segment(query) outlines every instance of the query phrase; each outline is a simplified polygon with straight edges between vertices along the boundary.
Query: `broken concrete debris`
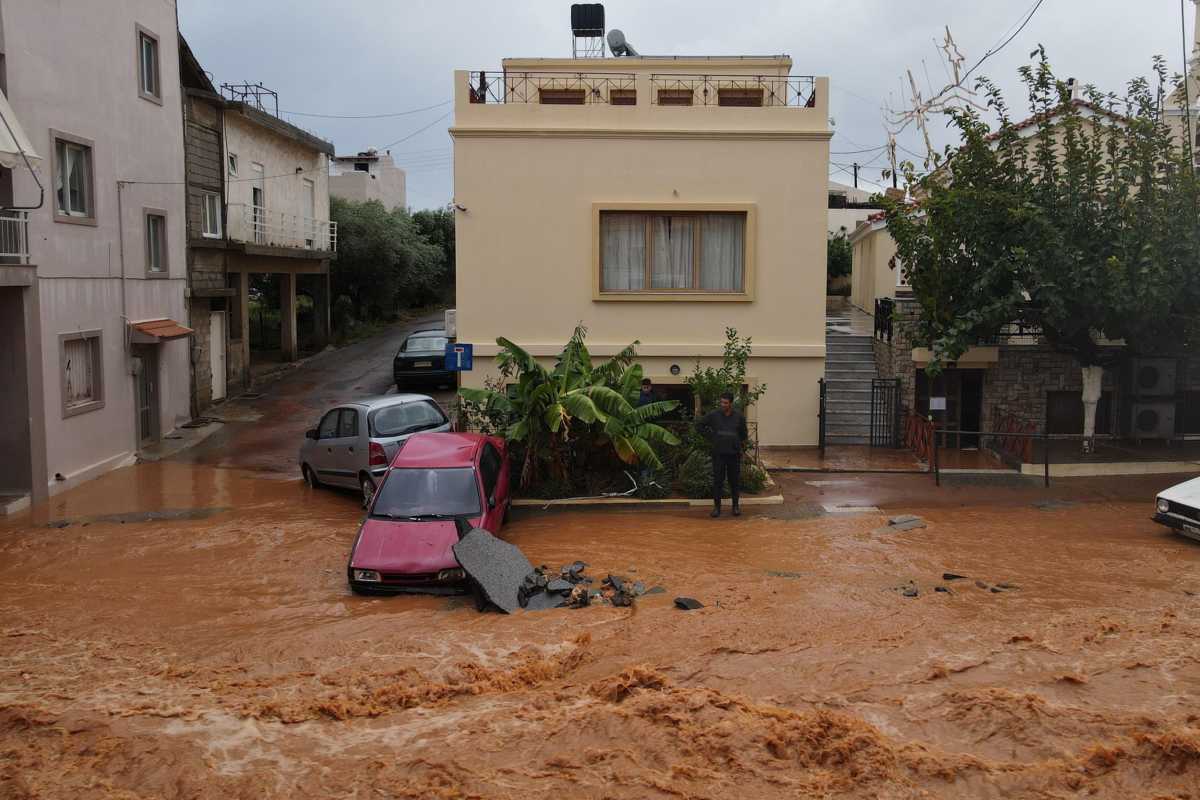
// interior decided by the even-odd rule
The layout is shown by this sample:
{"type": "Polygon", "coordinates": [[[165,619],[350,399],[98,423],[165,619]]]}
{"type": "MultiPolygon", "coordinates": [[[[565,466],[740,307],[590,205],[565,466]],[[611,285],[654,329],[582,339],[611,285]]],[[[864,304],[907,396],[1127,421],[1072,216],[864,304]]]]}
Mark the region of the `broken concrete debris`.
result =
{"type": "Polygon", "coordinates": [[[968,578],[967,576],[961,575],[955,573],[947,572],[942,573],[942,579],[948,581],[960,580],[968,578]]]}
{"type": "Polygon", "coordinates": [[[485,530],[476,527],[463,535],[461,539],[452,546],[453,553],[482,598],[505,613],[512,613],[522,606],[520,595],[526,578],[534,569],[520,549],[491,535],[485,530]]]}
{"type": "Polygon", "coordinates": [[[887,526],[873,530],[875,534],[900,532],[923,528],[927,527],[927,523],[921,518],[917,516],[909,514],[895,516],[890,518],[887,526]]]}
{"type": "Polygon", "coordinates": [[[704,605],[699,601],[689,597],[676,597],[674,601],[675,606],[683,610],[696,610],[704,607],[704,605]]]}

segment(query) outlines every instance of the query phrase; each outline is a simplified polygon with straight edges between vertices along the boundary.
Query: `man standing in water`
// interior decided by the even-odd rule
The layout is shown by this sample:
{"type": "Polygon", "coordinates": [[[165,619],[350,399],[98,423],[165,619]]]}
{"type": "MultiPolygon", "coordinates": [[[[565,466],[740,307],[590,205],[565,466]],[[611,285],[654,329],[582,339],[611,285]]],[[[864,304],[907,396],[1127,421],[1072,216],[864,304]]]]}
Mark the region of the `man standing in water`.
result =
{"type": "Polygon", "coordinates": [[[730,486],[733,516],[740,516],[739,498],[740,464],[744,443],[749,439],[745,417],[733,408],[733,393],[726,391],[720,397],[719,408],[702,417],[696,424],[696,429],[709,440],[711,447],[714,507],[710,517],[717,518],[721,513],[721,502],[726,478],[730,486]]]}

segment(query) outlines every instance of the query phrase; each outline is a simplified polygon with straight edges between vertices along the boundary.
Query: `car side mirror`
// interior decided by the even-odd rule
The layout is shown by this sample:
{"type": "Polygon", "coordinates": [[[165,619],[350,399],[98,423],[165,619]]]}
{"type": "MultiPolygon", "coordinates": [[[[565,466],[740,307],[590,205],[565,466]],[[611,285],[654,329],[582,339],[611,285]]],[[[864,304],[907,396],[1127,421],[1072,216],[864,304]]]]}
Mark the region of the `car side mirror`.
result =
{"type": "Polygon", "coordinates": [[[308,429],[305,433],[305,437],[309,439],[316,440],[318,437],[318,433],[317,429],[308,429]]]}

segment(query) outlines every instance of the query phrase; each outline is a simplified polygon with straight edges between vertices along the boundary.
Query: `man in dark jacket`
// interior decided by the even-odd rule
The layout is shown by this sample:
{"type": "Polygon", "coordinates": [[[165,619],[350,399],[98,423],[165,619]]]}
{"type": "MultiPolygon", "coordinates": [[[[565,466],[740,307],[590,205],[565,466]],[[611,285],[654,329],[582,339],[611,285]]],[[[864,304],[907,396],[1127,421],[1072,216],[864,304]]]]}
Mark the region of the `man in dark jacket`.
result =
{"type": "Polygon", "coordinates": [[[733,394],[727,391],[721,395],[718,409],[709,413],[696,422],[696,429],[709,440],[711,448],[714,508],[710,515],[715,518],[720,516],[722,496],[726,477],[730,485],[733,516],[740,516],[739,498],[740,464],[744,443],[749,439],[745,417],[733,408],[733,394]]]}

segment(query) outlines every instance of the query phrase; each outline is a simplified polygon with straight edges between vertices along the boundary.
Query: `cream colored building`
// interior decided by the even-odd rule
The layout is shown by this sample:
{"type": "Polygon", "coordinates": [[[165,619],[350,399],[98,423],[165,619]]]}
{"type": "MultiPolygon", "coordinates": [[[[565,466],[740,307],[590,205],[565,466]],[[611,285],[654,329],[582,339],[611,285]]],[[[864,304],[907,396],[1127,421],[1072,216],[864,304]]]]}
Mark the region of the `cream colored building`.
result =
{"type": "Polygon", "coordinates": [[[873,315],[875,300],[881,298],[896,298],[898,288],[902,293],[908,291],[908,284],[901,264],[897,258],[897,245],[886,228],[883,212],[876,212],[855,227],[849,238],[852,247],[851,304],[873,315]]]}
{"type": "Polygon", "coordinates": [[[381,154],[376,149],[369,149],[352,156],[336,156],[330,160],[329,190],[331,195],[356,202],[380,201],[386,209],[406,208],[406,173],[395,165],[389,151],[381,154]]]}
{"type": "Polygon", "coordinates": [[[595,356],[609,356],[636,339],[645,373],[659,384],[681,384],[697,364],[718,364],[727,325],[754,339],[748,379],[770,386],[755,412],[761,444],[812,445],[818,440],[818,381],[824,373],[824,311],[828,189],[828,79],[792,75],[789,56],[763,57],[634,57],[599,59],[508,59],[498,73],[455,72],[455,176],[458,340],[476,345],[476,370],[462,375],[465,386],[481,386],[490,373],[498,336],[509,337],[549,363],[578,323],[588,326],[588,347],[595,356]]]}

